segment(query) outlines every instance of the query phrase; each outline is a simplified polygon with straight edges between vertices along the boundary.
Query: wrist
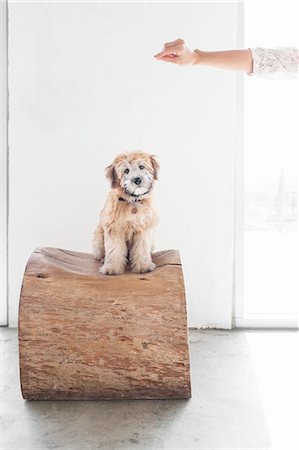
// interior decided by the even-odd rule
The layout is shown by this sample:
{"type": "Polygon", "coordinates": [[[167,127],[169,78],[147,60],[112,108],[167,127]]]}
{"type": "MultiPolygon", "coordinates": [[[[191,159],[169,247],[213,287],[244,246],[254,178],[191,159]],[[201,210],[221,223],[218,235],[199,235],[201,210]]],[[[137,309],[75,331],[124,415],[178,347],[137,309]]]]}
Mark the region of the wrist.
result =
{"type": "Polygon", "coordinates": [[[208,59],[209,53],[207,52],[202,51],[198,49],[196,49],[194,50],[195,56],[194,61],[194,65],[204,65],[208,63],[208,59]]]}

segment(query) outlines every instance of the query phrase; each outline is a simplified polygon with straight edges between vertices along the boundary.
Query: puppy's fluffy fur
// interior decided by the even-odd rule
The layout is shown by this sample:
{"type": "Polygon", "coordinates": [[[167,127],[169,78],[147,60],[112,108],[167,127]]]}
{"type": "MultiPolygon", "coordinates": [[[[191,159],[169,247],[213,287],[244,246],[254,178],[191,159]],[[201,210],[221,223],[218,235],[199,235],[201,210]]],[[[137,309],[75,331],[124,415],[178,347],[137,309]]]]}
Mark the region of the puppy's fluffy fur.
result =
{"type": "Polygon", "coordinates": [[[124,272],[128,261],[132,271],[142,273],[151,271],[156,267],[151,258],[153,242],[153,233],[157,220],[157,216],[152,206],[152,190],[154,183],[158,176],[159,165],[154,156],[141,151],[119,154],[106,169],[106,176],[111,182],[111,190],[108,195],[103,209],[100,214],[100,220],[93,237],[93,250],[96,258],[105,262],[100,269],[101,274],[120,274],[124,272]]]}

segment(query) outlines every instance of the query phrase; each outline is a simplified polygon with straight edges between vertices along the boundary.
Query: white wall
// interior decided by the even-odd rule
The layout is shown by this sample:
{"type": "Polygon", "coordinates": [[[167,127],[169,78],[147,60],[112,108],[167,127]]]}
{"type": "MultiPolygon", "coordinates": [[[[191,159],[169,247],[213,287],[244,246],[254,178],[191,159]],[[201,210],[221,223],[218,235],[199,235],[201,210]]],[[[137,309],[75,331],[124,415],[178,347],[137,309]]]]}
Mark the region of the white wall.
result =
{"type": "Polygon", "coordinates": [[[8,242],[7,238],[8,196],[8,175],[7,164],[8,160],[7,149],[7,68],[7,6],[5,2],[0,2],[0,326],[7,325],[7,279],[8,275],[7,260],[7,248],[8,242]]]}
{"type": "Polygon", "coordinates": [[[155,189],[160,218],[157,234],[157,249],[180,248],[183,260],[189,310],[189,325],[229,327],[231,323],[233,272],[234,168],[235,138],[234,122],[235,104],[235,75],[224,71],[194,67],[180,67],[156,61],[153,56],[165,42],[182,36],[194,47],[206,49],[231,48],[235,47],[237,16],[235,3],[111,3],[13,3],[9,3],[9,81],[10,103],[9,140],[10,164],[9,266],[10,326],[16,325],[20,284],[27,258],[36,246],[53,246],[89,252],[91,236],[108,188],[103,171],[115,155],[121,151],[140,148],[158,155],[161,165],[161,178],[155,189]]]}

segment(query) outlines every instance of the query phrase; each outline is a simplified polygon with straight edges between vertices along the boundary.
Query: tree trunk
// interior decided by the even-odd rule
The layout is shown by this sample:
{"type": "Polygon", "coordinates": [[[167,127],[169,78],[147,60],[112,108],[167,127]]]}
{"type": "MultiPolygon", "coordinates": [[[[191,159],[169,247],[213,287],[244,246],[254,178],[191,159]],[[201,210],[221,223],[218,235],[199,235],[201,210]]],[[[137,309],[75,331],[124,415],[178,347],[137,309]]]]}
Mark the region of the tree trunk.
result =
{"type": "Polygon", "coordinates": [[[25,271],[21,293],[19,313],[19,341],[20,373],[22,392],[24,399],[147,399],[190,398],[191,394],[187,323],[183,274],[178,250],[171,250],[154,253],[152,258],[158,267],[152,272],[144,274],[127,272],[122,275],[110,276],[98,274],[99,263],[92,255],[52,248],[39,248],[30,257],[25,271]]]}

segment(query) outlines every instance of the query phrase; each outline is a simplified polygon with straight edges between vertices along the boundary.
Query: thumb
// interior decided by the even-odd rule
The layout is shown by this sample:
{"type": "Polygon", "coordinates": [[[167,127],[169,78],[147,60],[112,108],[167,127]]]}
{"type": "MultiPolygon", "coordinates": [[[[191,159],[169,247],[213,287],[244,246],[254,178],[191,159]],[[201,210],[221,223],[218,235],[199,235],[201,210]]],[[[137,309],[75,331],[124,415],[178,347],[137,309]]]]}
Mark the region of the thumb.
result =
{"type": "Polygon", "coordinates": [[[179,56],[176,52],[168,50],[164,50],[160,52],[157,54],[153,56],[158,59],[171,58],[175,58],[179,56]]]}

